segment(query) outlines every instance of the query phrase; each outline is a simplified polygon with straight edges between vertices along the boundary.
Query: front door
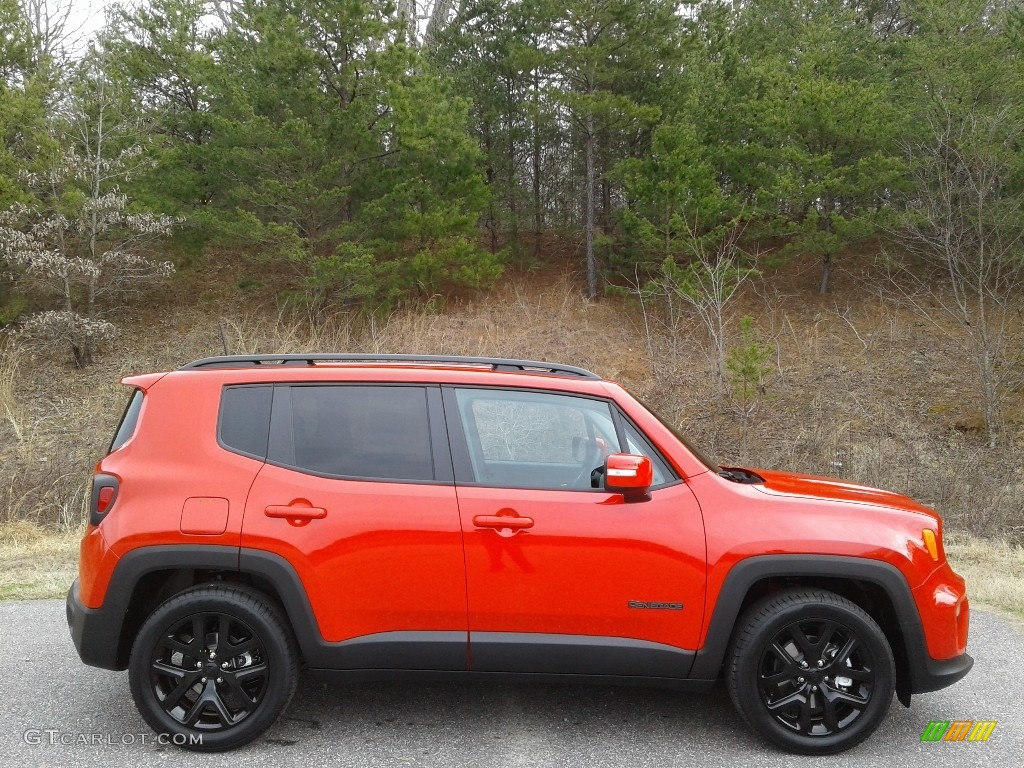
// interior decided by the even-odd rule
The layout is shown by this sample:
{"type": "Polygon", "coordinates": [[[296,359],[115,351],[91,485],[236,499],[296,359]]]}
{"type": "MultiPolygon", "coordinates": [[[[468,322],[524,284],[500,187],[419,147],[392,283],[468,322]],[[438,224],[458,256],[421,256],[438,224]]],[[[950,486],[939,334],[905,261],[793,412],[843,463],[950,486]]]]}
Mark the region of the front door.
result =
{"type": "Polygon", "coordinates": [[[471,663],[473,670],[686,677],[704,618],[705,550],[702,516],[694,496],[633,425],[604,400],[551,392],[457,388],[445,390],[445,406],[455,463],[459,507],[465,541],[471,663]],[[601,469],[608,454],[620,452],[649,454],[655,466],[655,484],[648,498],[628,503],[623,495],[602,491],[601,469]]]}

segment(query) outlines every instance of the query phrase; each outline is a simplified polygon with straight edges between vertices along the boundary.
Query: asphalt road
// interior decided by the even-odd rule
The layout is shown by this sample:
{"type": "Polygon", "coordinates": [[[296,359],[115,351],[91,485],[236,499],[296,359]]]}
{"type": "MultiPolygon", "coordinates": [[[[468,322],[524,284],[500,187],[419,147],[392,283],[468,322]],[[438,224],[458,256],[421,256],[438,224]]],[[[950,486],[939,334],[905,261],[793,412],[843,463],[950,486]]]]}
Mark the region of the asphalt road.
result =
{"type": "Polygon", "coordinates": [[[416,766],[500,768],[506,766],[629,766],[827,766],[946,768],[957,766],[1016,768],[1024,765],[1024,629],[1019,623],[977,610],[972,614],[970,649],[977,662],[968,678],[946,690],[916,697],[909,711],[895,702],[880,729],[858,748],[823,761],[783,754],[760,742],[742,723],[721,686],[704,696],[652,690],[579,686],[399,683],[328,686],[304,676],[297,695],[279,722],[254,744],[227,754],[197,755],[159,744],[134,710],[126,675],[82,666],[68,636],[62,601],[0,602],[0,766],[148,766],[165,764],[213,766],[416,766]],[[919,736],[930,720],[998,720],[988,743],[922,743],[919,736]]]}

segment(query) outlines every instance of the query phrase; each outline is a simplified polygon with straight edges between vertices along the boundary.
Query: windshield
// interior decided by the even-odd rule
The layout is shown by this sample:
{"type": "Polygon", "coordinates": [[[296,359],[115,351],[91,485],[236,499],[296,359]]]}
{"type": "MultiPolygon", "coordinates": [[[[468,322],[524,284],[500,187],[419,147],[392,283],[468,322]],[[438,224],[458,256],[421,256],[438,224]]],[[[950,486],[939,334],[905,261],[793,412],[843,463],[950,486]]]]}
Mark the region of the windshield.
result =
{"type": "Polygon", "coordinates": [[[643,400],[638,401],[687,448],[700,462],[716,473],[721,472],[721,468],[705,454],[700,450],[692,445],[689,440],[680,433],[673,425],[671,421],[661,416],[655,409],[651,407],[643,400]]]}

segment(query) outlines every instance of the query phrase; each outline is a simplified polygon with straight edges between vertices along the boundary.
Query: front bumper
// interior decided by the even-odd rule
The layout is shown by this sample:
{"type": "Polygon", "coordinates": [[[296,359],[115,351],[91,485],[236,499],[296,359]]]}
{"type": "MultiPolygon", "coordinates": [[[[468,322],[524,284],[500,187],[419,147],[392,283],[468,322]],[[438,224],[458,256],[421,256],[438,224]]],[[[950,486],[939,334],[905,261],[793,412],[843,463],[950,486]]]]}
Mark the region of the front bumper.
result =
{"type": "Polygon", "coordinates": [[[965,653],[953,658],[944,660],[936,660],[926,656],[910,660],[913,685],[912,692],[918,694],[940,690],[957,682],[967,675],[973,666],[974,660],[969,654],[965,653]]]}

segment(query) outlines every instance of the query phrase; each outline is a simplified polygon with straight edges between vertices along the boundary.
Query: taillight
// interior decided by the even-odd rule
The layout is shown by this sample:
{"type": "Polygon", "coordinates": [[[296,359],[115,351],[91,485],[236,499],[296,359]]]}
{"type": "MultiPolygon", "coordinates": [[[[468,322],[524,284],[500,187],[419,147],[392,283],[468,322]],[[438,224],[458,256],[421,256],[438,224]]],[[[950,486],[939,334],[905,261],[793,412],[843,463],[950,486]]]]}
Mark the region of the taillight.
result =
{"type": "Polygon", "coordinates": [[[97,526],[113,506],[117,498],[119,484],[117,478],[111,475],[100,474],[93,476],[90,511],[90,523],[97,526]]]}
{"type": "Polygon", "coordinates": [[[102,516],[107,510],[114,498],[115,492],[113,487],[109,486],[100,488],[97,501],[97,513],[102,516]]]}

